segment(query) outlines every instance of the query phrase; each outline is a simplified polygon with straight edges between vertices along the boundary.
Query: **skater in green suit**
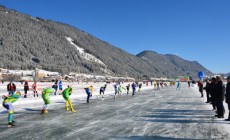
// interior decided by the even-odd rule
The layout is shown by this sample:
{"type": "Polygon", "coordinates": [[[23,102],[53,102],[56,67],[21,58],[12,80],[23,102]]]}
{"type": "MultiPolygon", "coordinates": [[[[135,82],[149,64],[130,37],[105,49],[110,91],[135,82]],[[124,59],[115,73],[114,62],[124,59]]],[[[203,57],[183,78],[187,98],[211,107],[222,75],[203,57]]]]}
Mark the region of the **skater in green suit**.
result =
{"type": "Polygon", "coordinates": [[[16,92],[16,93],[9,96],[3,96],[3,107],[7,109],[8,113],[8,127],[11,127],[16,126],[12,123],[14,122],[13,119],[13,112],[14,112],[12,104],[13,103],[15,102],[20,98],[21,94],[20,92],[16,92]]]}
{"type": "Polygon", "coordinates": [[[66,102],[66,108],[67,112],[69,109],[69,105],[72,112],[76,112],[76,109],[75,111],[72,105],[72,102],[70,100],[70,96],[72,92],[72,88],[68,86],[62,93],[62,95],[66,102]]]}
{"type": "Polygon", "coordinates": [[[47,107],[48,109],[48,104],[50,104],[50,95],[49,97],[50,94],[55,92],[56,91],[52,88],[48,87],[49,88],[44,88],[42,92],[42,98],[44,102],[44,104],[41,114],[47,114],[48,112],[47,107]]]}

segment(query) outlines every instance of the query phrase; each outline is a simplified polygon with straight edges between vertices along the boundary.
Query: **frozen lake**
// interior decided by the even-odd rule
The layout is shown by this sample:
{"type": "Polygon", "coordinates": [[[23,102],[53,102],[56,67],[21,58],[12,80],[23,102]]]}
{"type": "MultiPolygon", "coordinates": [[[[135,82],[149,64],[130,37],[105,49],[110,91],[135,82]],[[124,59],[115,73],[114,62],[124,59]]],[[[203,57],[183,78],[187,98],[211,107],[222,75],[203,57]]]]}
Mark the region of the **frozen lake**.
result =
{"type": "Polygon", "coordinates": [[[230,125],[222,119],[216,119],[212,116],[216,115],[211,109],[210,104],[205,104],[204,101],[197,92],[197,89],[189,88],[183,83],[180,91],[176,91],[174,87],[165,88],[160,91],[147,90],[139,92],[134,96],[124,94],[121,98],[114,99],[111,95],[106,96],[105,100],[94,98],[91,100],[90,104],[86,104],[84,99],[73,99],[74,107],[77,111],[76,113],[66,112],[64,106],[65,106],[64,101],[53,102],[49,109],[49,114],[45,115],[40,115],[41,105],[28,105],[20,109],[16,106],[14,118],[17,122],[15,128],[7,128],[7,114],[3,112],[0,116],[0,139],[21,139],[25,140],[38,139],[60,140],[67,139],[73,140],[78,139],[92,140],[111,139],[132,139],[136,140],[149,139],[157,139],[161,140],[166,139],[181,139],[185,140],[194,139],[224,139],[229,140],[230,136],[224,125],[230,125]]]}

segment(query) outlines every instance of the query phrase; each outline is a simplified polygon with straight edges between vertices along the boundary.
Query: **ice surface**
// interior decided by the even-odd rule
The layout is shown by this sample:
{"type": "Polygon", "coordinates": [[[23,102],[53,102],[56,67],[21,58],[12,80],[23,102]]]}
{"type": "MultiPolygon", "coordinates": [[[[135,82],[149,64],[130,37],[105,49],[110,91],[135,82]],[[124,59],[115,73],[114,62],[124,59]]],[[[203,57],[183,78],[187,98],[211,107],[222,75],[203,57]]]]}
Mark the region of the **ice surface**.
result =
{"type": "Polygon", "coordinates": [[[139,92],[134,96],[124,94],[119,98],[113,99],[112,94],[107,94],[104,100],[94,97],[89,104],[86,104],[84,98],[80,100],[72,97],[74,108],[78,111],[75,113],[65,111],[64,107],[65,105],[63,100],[58,102],[52,102],[52,104],[49,108],[49,114],[45,115],[40,115],[41,105],[32,104],[22,108],[23,105],[16,105],[14,118],[17,122],[16,127],[10,129],[6,128],[7,120],[7,114],[0,114],[0,135],[1,139],[47,139],[51,140],[62,139],[81,139],[90,140],[113,139],[133,139],[138,140],[147,139],[181,139],[185,140],[192,139],[230,139],[229,130],[225,129],[224,125],[229,125],[228,122],[224,122],[223,119],[214,119],[214,113],[210,108],[210,104],[206,104],[205,101],[199,96],[197,88],[187,88],[187,85],[183,84],[180,91],[176,91],[176,87],[172,87],[164,88],[159,91],[154,91],[150,89],[139,92]]]}

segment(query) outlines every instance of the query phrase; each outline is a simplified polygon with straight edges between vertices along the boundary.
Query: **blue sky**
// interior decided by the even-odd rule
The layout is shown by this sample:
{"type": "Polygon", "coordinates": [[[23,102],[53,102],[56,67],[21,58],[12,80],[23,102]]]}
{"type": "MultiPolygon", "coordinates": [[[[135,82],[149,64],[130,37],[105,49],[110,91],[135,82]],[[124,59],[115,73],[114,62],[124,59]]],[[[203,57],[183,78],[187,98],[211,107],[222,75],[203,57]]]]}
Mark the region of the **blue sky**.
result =
{"type": "Polygon", "coordinates": [[[210,70],[215,73],[225,73],[230,72],[230,65],[229,61],[230,51],[230,0],[0,0],[0,4],[10,8],[29,15],[66,23],[85,31],[95,36],[100,39],[105,41],[130,53],[137,54],[145,50],[151,50],[163,54],[175,54],[185,59],[193,61],[193,60],[197,61],[210,70]]]}

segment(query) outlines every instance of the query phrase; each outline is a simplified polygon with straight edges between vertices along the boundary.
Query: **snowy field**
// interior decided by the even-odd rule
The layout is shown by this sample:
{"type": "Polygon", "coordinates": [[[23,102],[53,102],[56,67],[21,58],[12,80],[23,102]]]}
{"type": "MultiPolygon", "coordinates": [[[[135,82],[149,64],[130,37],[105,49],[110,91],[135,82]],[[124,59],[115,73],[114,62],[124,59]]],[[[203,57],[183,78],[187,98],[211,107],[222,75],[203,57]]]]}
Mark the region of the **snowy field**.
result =
{"type": "MultiPolygon", "coordinates": [[[[45,115],[40,114],[42,103],[36,102],[29,104],[27,103],[15,104],[15,110],[14,119],[16,122],[16,128],[7,128],[7,113],[1,107],[0,124],[0,139],[25,139],[59,140],[68,139],[72,140],[79,139],[92,140],[111,139],[140,140],[145,139],[149,140],[156,139],[162,140],[167,139],[181,139],[185,140],[194,139],[223,139],[230,140],[229,130],[230,122],[226,122],[221,119],[217,119],[213,116],[215,115],[210,104],[205,103],[206,99],[200,97],[197,87],[192,88],[188,88],[186,84],[182,84],[181,91],[176,91],[175,87],[168,87],[158,91],[153,91],[150,86],[139,92],[134,96],[124,94],[119,98],[113,100],[113,92],[106,94],[105,100],[102,100],[95,95],[89,104],[85,103],[86,95],[78,98],[71,96],[74,106],[77,112],[75,113],[65,111],[65,103],[63,99],[59,101],[52,100],[52,104],[49,108],[49,114],[45,115]]],[[[113,90],[111,83],[110,90],[113,90]]],[[[24,101],[28,99],[20,99],[24,101]]]]}

